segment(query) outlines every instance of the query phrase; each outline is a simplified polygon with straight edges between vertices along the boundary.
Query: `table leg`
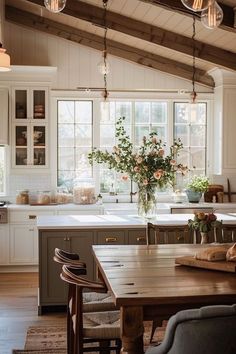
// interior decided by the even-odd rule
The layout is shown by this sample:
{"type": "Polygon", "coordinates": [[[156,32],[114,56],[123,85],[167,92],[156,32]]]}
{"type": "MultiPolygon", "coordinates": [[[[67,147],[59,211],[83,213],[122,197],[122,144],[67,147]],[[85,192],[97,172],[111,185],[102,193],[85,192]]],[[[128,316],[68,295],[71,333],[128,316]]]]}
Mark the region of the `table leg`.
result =
{"type": "Polygon", "coordinates": [[[143,320],[143,311],[142,307],[137,307],[133,306],[127,307],[123,306],[125,307],[121,307],[121,334],[122,346],[121,353],[134,354],[144,354],[143,341],[143,335],[144,331],[143,320]]]}

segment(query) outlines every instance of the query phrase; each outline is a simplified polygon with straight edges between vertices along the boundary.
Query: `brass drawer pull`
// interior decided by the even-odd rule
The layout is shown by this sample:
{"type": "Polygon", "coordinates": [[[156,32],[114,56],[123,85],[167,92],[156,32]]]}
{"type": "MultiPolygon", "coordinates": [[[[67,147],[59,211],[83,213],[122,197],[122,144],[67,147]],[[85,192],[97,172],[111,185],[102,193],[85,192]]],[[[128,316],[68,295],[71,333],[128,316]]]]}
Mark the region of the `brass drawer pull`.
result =
{"type": "Polygon", "coordinates": [[[117,242],[117,237],[106,237],[105,241],[106,243],[113,242],[117,242]]]}
{"type": "Polygon", "coordinates": [[[64,240],[65,241],[70,241],[70,238],[69,237],[65,237],[64,240]]]}
{"type": "Polygon", "coordinates": [[[36,215],[29,215],[29,219],[36,219],[36,215]]]}
{"type": "Polygon", "coordinates": [[[146,238],[144,237],[138,237],[136,238],[137,242],[141,242],[145,241],[146,238]]]}

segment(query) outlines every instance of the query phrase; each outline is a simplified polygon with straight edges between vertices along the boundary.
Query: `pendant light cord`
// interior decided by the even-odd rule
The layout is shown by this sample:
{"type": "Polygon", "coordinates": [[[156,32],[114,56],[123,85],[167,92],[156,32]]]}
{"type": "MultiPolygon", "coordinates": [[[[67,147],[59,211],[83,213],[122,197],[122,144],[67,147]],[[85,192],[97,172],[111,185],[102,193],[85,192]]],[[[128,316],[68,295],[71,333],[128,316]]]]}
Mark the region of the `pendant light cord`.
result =
{"type": "Polygon", "coordinates": [[[104,66],[104,99],[106,100],[108,96],[107,87],[107,30],[108,32],[107,23],[107,6],[108,0],[103,0],[104,15],[103,16],[104,34],[104,42],[103,40],[104,46],[103,54],[104,66]]]}
{"type": "Polygon", "coordinates": [[[193,16],[193,26],[192,43],[192,56],[193,60],[192,65],[192,102],[194,103],[196,99],[197,93],[196,95],[195,87],[196,69],[196,44],[195,40],[196,32],[196,19],[194,14],[193,16]]]}

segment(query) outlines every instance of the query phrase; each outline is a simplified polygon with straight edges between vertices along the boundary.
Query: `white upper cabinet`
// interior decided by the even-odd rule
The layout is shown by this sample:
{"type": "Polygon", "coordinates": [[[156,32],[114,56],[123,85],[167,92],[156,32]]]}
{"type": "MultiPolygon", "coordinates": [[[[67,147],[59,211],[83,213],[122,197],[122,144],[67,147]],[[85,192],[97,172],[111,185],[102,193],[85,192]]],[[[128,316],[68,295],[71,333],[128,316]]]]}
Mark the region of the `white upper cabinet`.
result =
{"type": "Polygon", "coordinates": [[[0,145],[8,145],[9,143],[9,134],[8,130],[9,124],[9,117],[8,102],[9,98],[8,89],[6,88],[0,88],[0,145]]]}
{"type": "Polygon", "coordinates": [[[12,89],[12,168],[19,168],[32,167],[41,168],[48,167],[48,146],[47,142],[48,128],[48,87],[23,87],[19,86],[12,89]]]}

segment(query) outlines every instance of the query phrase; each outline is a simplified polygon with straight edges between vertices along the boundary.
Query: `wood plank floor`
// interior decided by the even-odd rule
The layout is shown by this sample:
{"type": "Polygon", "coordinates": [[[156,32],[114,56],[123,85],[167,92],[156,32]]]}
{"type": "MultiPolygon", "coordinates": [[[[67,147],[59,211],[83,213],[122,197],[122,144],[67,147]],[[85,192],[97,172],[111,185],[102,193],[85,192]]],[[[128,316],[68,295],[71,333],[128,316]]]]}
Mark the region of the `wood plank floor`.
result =
{"type": "Polygon", "coordinates": [[[0,354],[11,354],[13,349],[20,349],[24,348],[25,339],[27,328],[32,325],[55,324],[55,320],[58,325],[63,323],[65,323],[65,313],[43,315],[38,317],[37,306],[38,280],[38,273],[0,273],[0,354]]]}

